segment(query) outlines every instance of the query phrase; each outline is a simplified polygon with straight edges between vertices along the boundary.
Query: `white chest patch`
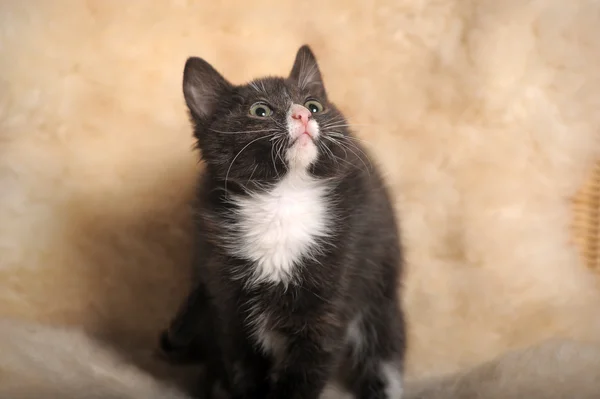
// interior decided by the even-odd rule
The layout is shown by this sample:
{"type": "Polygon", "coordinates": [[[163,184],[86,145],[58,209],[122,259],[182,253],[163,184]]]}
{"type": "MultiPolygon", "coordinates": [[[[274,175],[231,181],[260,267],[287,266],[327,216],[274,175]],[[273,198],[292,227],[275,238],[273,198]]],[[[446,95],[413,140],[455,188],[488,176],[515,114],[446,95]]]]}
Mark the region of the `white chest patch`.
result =
{"type": "Polygon", "coordinates": [[[325,197],[329,189],[324,182],[313,179],[304,172],[292,172],[268,192],[256,194],[249,197],[239,197],[234,200],[239,208],[236,229],[233,233],[235,238],[232,244],[237,255],[254,262],[255,266],[250,283],[266,282],[287,284],[294,276],[294,268],[303,257],[309,257],[317,249],[318,239],[329,234],[328,204],[325,197]]]}

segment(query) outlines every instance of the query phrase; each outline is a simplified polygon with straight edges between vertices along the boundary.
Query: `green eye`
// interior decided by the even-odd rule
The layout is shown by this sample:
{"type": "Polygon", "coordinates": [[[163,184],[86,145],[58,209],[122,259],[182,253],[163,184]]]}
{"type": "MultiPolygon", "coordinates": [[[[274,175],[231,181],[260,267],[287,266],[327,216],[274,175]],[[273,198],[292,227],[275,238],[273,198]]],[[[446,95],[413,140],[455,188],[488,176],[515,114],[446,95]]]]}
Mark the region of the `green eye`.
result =
{"type": "Polygon", "coordinates": [[[305,107],[312,113],[318,113],[323,111],[323,107],[321,103],[315,100],[310,100],[305,103],[305,107]]]}
{"type": "Polygon", "coordinates": [[[263,103],[256,103],[251,106],[250,111],[250,115],[263,118],[271,116],[273,112],[269,106],[263,103]]]}

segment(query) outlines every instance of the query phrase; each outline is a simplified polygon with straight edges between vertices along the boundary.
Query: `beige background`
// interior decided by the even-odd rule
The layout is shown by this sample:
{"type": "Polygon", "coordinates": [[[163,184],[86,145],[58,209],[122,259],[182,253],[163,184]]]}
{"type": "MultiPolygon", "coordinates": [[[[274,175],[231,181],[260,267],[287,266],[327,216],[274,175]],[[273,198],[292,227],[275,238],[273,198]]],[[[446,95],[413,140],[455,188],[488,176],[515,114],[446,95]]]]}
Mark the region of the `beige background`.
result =
{"type": "Polygon", "coordinates": [[[593,0],[511,0],[251,1],[128,1],[6,0],[0,3],[0,314],[78,326],[122,344],[147,351],[186,293],[190,254],[188,207],[198,166],[181,93],[181,73],[187,56],[203,56],[235,83],[266,74],[287,74],[299,45],[309,43],[316,53],[332,97],[349,117],[385,169],[402,221],[407,257],[404,297],[409,326],[408,376],[415,377],[453,370],[549,336],[600,337],[598,284],[579,258],[568,228],[571,221],[569,201],[600,154],[600,4],[593,0]]]}

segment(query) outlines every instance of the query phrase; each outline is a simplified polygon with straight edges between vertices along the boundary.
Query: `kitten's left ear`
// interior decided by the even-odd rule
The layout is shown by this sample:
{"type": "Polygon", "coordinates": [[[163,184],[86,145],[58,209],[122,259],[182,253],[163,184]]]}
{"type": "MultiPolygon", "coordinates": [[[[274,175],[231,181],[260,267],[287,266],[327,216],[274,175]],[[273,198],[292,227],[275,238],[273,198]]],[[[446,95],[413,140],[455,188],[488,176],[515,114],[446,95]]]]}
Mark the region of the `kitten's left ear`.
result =
{"type": "Polygon", "coordinates": [[[306,88],[312,91],[322,92],[325,96],[325,89],[321,73],[315,56],[308,45],[304,45],[298,50],[292,70],[289,77],[292,80],[301,88],[306,88]]]}
{"type": "Polygon", "coordinates": [[[205,60],[197,57],[190,57],[186,62],[184,70],[183,85],[183,90],[186,103],[189,109],[196,118],[204,119],[210,116],[215,110],[219,97],[231,86],[229,82],[205,60]]]}

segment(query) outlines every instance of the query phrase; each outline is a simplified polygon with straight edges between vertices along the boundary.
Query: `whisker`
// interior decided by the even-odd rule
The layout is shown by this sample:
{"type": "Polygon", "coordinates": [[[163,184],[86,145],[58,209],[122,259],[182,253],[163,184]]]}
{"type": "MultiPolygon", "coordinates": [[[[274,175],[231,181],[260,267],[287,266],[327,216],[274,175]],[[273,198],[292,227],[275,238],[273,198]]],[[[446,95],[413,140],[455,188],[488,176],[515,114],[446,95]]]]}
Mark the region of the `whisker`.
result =
{"type": "Polygon", "coordinates": [[[318,141],[317,143],[317,147],[321,149],[327,157],[329,155],[336,165],[338,165],[338,163],[336,159],[335,160],[335,156],[332,152],[322,141],[318,141]]]}
{"type": "Polygon", "coordinates": [[[280,174],[277,168],[276,164],[276,160],[278,156],[278,151],[279,143],[284,140],[282,136],[276,136],[278,140],[274,142],[271,149],[272,159],[273,164],[277,177],[280,177],[280,174]]]}
{"type": "MultiPolygon", "coordinates": [[[[273,166],[277,176],[279,176],[276,165],[274,149],[275,147],[274,142],[271,146],[270,154],[271,156],[273,166]]],[[[276,135],[269,140],[271,141],[275,140],[277,137],[276,135]]]]}
{"type": "MultiPolygon", "coordinates": [[[[340,161],[345,163],[349,165],[353,165],[345,159],[342,158],[335,155],[331,149],[324,145],[323,147],[331,154],[331,158],[339,168],[340,164],[340,161]]],[[[345,149],[341,146],[340,146],[345,153],[347,158],[347,153],[345,149]]]]}
{"type": "Polygon", "coordinates": [[[364,155],[364,156],[371,164],[369,155],[361,148],[357,144],[352,142],[352,140],[356,141],[358,143],[369,143],[364,140],[357,138],[349,136],[343,136],[345,140],[347,140],[350,145],[364,155]]]}
{"type": "Polygon", "coordinates": [[[335,118],[328,119],[323,122],[322,123],[323,126],[327,125],[336,124],[347,123],[347,121],[345,119],[341,118],[333,117],[335,118]]]}
{"type": "Polygon", "coordinates": [[[280,128],[285,131],[287,131],[288,130],[286,126],[285,126],[280,122],[271,116],[270,119],[273,122],[280,128]]]}
{"type": "Polygon", "coordinates": [[[262,133],[279,131],[279,129],[265,129],[259,130],[239,131],[223,131],[212,129],[208,129],[210,130],[217,133],[226,134],[237,134],[256,133],[262,133]]]}
{"type": "Polygon", "coordinates": [[[361,144],[363,144],[367,146],[371,146],[374,145],[370,142],[366,140],[362,139],[358,137],[345,135],[340,132],[334,131],[330,131],[326,132],[328,135],[340,138],[347,140],[355,141],[361,144]]]}
{"type": "MultiPolygon", "coordinates": [[[[352,153],[360,160],[364,167],[366,172],[370,175],[370,169],[365,162],[362,156],[361,156],[351,149],[353,148],[350,147],[351,143],[353,147],[363,153],[364,156],[367,157],[367,160],[372,167],[370,160],[366,154],[352,143],[348,142],[345,143],[327,136],[323,136],[327,139],[336,144],[340,146],[340,148],[345,152],[346,158],[348,155],[346,149],[352,153]]],[[[351,162],[346,161],[347,163],[352,164],[351,162]]]]}
{"type": "Polygon", "coordinates": [[[251,181],[253,176],[256,171],[257,167],[258,169],[258,163],[253,169],[252,173],[251,174],[246,183],[247,184],[251,181]]]}
{"type": "Polygon", "coordinates": [[[225,180],[225,190],[227,193],[227,182],[230,171],[235,161],[243,151],[256,141],[270,137],[274,135],[273,133],[272,135],[268,135],[259,137],[251,141],[242,148],[236,155],[233,159],[226,173],[225,180]]]}
{"type": "Polygon", "coordinates": [[[285,144],[285,137],[281,137],[281,142],[279,143],[276,151],[277,155],[283,164],[285,165],[285,162],[283,158],[282,154],[285,144]]]}
{"type": "Polygon", "coordinates": [[[261,90],[258,86],[257,86],[255,82],[250,82],[249,84],[253,89],[254,87],[255,91],[259,92],[260,94],[261,90]]]}
{"type": "Polygon", "coordinates": [[[367,124],[340,124],[336,122],[334,123],[328,124],[324,124],[320,127],[323,129],[337,128],[346,127],[373,127],[377,125],[367,124]]]}
{"type": "Polygon", "coordinates": [[[365,167],[365,169],[370,175],[370,169],[365,162],[362,156],[361,156],[354,151],[352,149],[349,145],[350,145],[359,151],[366,157],[369,164],[372,169],[372,165],[370,160],[366,154],[362,150],[352,143],[350,142],[340,142],[341,145],[345,147],[357,157],[362,162],[365,167]]]}
{"type": "MultiPolygon", "coordinates": [[[[333,139],[329,137],[324,137],[329,140],[333,143],[338,145],[344,152],[345,156],[346,159],[348,156],[345,146],[341,145],[343,144],[337,140],[333,139]]],[[[350,165],[354,165],[348,161],[345,159],[344,159],[337,157],[339,159],[350,165]]]]}

